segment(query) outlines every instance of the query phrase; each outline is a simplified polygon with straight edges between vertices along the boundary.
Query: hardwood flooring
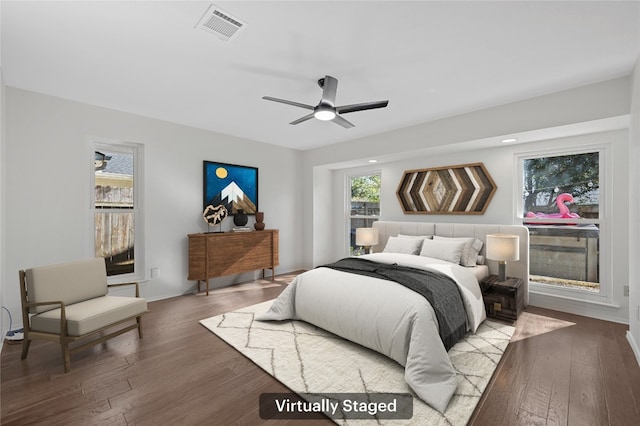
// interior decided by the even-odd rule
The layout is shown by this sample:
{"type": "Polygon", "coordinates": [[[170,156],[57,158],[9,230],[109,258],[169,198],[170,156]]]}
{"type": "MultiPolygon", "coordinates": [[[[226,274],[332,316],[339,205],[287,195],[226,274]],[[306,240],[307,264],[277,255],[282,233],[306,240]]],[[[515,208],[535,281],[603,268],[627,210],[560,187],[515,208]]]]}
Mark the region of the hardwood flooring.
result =
{"type": "MultiPolygon", "coordinates": [[[[295,274],[277,276],[275,283],[261,280],[212,291],[210,296],[188,295],[149,303],[150,312],[143,317],[144,338],[139,340],[135,333],[127,333],[89,350],[72,355],[70,372],[64,375],[59,345],[38,341],[33,341],[27,361],[20,360],[21,345],[4,345],[1,357],[1,425],[182,425],[295,425],[301,421],[266,421],[259,419],[258,395],[268,392],[288,392],[285,387],[199,324],[199,320],[276,297],[295,274]]],[[[470,421],[469,425],[640,425],[640,369],[625,338],[627,326],[528,306],[518,321],[516,333],[470,421]]],[[[313,420],[313,425],[334,424],[328,420],[313,420]]]]}

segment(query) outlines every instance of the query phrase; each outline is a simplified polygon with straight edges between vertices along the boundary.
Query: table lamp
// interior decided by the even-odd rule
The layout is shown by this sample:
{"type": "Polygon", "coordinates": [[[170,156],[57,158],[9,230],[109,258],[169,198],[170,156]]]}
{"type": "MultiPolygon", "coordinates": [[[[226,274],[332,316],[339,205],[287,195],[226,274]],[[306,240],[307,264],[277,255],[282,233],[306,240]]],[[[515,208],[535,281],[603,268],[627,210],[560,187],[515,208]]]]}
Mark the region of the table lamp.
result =
{"type": "Polygon", "coordinates": [[[370,253],[371,246],[378,244],[378,230],[375,228],[356,228],[356,245],[361,246],[365,249],[365,255],[370,253]]]}
{"type": "Polygon", "coordinates": [[[507,261],[515,261],[519,260],[519,238],[517,235],[501,234],[486,234],[486,259],[497,260],[499,264],[499,281],[506,281],[506,265],[507,261]]]}

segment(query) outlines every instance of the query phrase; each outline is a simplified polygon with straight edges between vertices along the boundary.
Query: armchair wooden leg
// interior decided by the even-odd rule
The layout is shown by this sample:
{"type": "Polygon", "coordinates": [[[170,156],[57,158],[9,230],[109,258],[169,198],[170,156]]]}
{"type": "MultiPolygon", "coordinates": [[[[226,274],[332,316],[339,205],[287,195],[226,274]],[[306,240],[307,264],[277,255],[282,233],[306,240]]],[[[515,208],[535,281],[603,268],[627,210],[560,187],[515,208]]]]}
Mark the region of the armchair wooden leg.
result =
{"type": "Polygon", "coordinates": [[[138,331],[139,337],[139,338],[143,338],[142,325],[141,320],[141,316],[139,316],[136,318],[138,331]]]}
{"type": "Polygon", "coordinates": [[[70,370],[70,354],[68,344],[69,343],[63,340],[59,343],[61,344],[62,355],[64,363],[64,370],[67,374],[70,370]]]}
{"type": "Polygon", "coordinates": [[[25,336],[22,344],[22,348],[21,359],[26,359],[27,357],[31,341],[31,340],[26,337],[28,336],[25,336]]]}

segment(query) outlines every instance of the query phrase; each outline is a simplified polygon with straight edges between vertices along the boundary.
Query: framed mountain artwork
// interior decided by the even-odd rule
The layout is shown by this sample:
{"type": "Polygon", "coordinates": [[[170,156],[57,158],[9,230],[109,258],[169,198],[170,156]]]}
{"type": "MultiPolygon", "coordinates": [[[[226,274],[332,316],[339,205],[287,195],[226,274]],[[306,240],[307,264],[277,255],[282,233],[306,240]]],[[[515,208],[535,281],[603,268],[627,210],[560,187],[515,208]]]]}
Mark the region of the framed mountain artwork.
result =
{"type": "Polygon", "coordinates": [[[246,214],[254,215],[258,210],[258,168],[246,166],[208,161],[203,161],[203,174],[204,178],[203,191],[203,211],[210,205],[214,207],[222,205],[226,208],[230,215],[235,215],[240,209],[246,214]]]}

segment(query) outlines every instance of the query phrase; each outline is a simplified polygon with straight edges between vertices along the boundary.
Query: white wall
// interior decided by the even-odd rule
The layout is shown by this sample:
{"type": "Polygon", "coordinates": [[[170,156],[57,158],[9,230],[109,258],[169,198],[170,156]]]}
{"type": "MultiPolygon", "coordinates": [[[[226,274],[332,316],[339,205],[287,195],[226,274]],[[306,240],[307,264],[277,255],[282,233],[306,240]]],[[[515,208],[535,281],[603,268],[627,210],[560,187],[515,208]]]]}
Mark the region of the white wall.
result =
{"type": "MultiPolygon", "coordinates": [[[[0,282],[4,282],[5,278],[5,216],[6,218],[5,209],[5,197],[6,193],[5,186],[5,157],[5,131],[6,127],[5,122],[5,85],[1,67],[0,69],[0,282]]],[[[0,330],[1,336],[3,339],[9,328],[9,323],[5,321],[5,312],[3,308],[0,317],[0,330]]],[[[4,306],[3,290],[0,287],[0,305],[4,306]]]]}
{"type": "MultiPolygon", "coordinates": [[[[312,219],[314,235],[323,234],[331,234],[336,225],[332,219],[333,212],[336,207],[333,201],[333,192],[331,187],[332,171],[326,168],[319,167],[312,170],[313,176],[313,181],[321,184],[314,186],[313,197],[313,202],[316,207],[313,211],[312,219]]],[[[321,239],[313,246],[314,256],[320,263],[328,263],[333,260],[332,239],[321,239]]]]}
{"type": "MultiPolygon", "coordinates": [[[[21,90],[7,86],[6,91],[6,232],[3,239],[7,273],[2,278],[2,290],[5,305],[9,306],[15,318],[19,316],[19,292],[17,273],[19,269],[87,257],[87,243],[90,230],[86,223],[89,176],[86,142],[89,136],[143,143],[145,151],[145,213],[146,227],[145,252],[146,276],[150,276],[148,268],[159,267],[159,277],[143,284],[142,295],[151,300],[179,295],[193,291],[196,283],[187,281],[187,234],[208,230],[201,216],[202,208],[203,160],[208,160],[259,167],[259,209],[265,212],[266,227],[280,229],[280,264],[275,273],[299,269],[302,262],[301,245],[302,220],[300,210],[302,192],[300,152],[256,142],[21,90]]],[[[239,276],[211,280],[213,287],[254,278],[257,274],[250,273],[239,276]]],[[[229,219],[223,222],[223,230],[231,227],[233,222],[229,219]]]]}
{"type": "Polygon", "coordinates": [[[630,166],[630,183],[629,200],[632,214],[629,219],[629,232],[630,236],[629,257],[634,260],[629,265],[630,284],[629,305],[629,331],[628,338],[640,365],[640,263],[636,260],[640,259],[640,170],[638,166],[640,162],[640,56],[636,63],[632,77],[631,94],[632,92],[631,107],[630,146],[629,162],[630,166]]]}
{"type": "Polygon", "coordinates": [[[453,144],[543,129],[549,129],[567,125],[629,114],[630,94],[630,77],[624,77],[612,80],[486,109],[370,136],[347,142],[323,147],[304,152],[305,167],[338,164],[336,167],[342,168],[345,162],[361,160],[360,164],[366,164],[366,159],[372,157],[407,158],[421,152],[426,153],[435,148],[441,148],[453,144]]]}

